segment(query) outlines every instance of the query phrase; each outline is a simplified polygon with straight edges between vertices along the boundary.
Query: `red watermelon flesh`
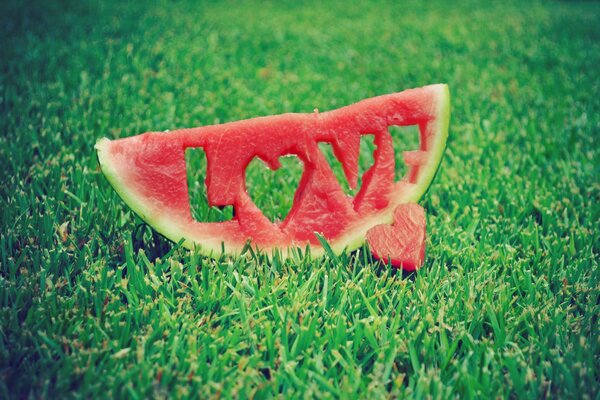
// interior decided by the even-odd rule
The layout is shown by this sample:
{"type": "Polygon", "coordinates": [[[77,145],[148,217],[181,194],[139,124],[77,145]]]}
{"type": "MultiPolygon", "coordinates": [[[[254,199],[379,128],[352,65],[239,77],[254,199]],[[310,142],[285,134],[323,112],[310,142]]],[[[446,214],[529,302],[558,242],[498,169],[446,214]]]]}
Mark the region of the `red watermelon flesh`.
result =
{"type": "Polygon", "coordinates": [[[248,241],[264,250],[277,249],[286,254],[288,248],[311,246],[314,255],[324,252],[315,234],[322,234],[336,253],[361,246],[367,230],[376,225],[392,221],[392,212],[399,204],[417,201],[428,187],[438,167],[445,147],[449,117],[449,99],[447,85],[433,85],[363,100],[355,104],[328,112],[304,114],[286,114],[257,118],[218,125],[164,132],[153,132],[118,140],[100,139],[96,145],[100,165],[105,176],[122,198],[138,215],[159,232],[175,242],[185,238],[184,245],[190,248],[198,246],[204,254],[218,255],[223,247],[226,253],[238,254],[248,241]],[[280,168],[279,156],[296,156],[303,162],[304,170],[290,211],[284,221],[273,223],[257,208],[246,191],[245,170],[254,157],[260,158],[272,169],[280,168]],[[188,195],[185,149],[201,147],[207,156],[206,182],[208,203],[212,206],[233,206],[235,218],[224,222],[197,222],[192,216],[188,195]],[[354,197],[347,197],[317,144],[324,142],[331,144],[334,154],[341,163],[350,188],[357,185],[360,141],[362,135],[373,135],[376,147],[373,166],[362,175],[362,187],[354,197]],[[395,160],[392,139],[387,127],[414,125],[419,127],[420,148],[404,154],[408,172],[400,182],[394,182],[395,160]]]}
{"type": "Polygon", "coordinates": [[[425,257],[426,229],[426,221],[424,209],[418,204],[411,203],[399,205],[394,211],[394,221],[392,225],[383,224],[375,226],[368,231],[366,235],[367,242],[374,257],[386,263],[389,262],[395,267],[402,268],[407,271],[413,271],[422,266],[425,257]]]}

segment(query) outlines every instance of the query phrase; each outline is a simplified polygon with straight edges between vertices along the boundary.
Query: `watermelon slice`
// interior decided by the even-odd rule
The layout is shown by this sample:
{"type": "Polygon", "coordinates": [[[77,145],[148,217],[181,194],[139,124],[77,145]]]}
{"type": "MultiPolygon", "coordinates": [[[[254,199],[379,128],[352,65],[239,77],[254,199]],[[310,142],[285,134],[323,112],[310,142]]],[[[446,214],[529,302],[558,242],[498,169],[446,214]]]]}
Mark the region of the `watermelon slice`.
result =
{"type": "Polygon", "coordinates": [[[394,223],[392,225],[382,224],[374,227],[367,231],[366,238],[372,253],[374,257],[386,263],[389,262],[396,267],[402,268],[407,271],[413,271],[422,266],[425,256],[426,221],[424,209],[417,204],[411,203],[398,205],[393,214],[394,223]]]}
{"type": "Polygon", "coordinates": [[[248,241],[268,254],[277,251],[285,257],[290,248],[310,246],[312,254],[321,255],[324,250],[315,233],[322,235],[336,253],[357,248],[364,242],[366,232],[374,226],[392,221],[394,211],[399,204],[417,201],[429,187],[441,160],[446,144],[449,120],[449,93],[446,85],[438,84],[372,98],[329,112],[302,114],[286,114],[257,118],[218,125],[164,132],[151,132],[118,140],[100,139],[96,145],[100,166],[107,179],[122,198],[140,217],[160,233],[175,242],[184,239],[183,245],[189,248],[198,247],[203,254],[216,256],[223,252],[234,255],[240,253],[248,241]],[[284,221],[273,223],[254,205],[246,190],[245,169],[256,156],[273,169],[280,167],[279,156],[294,155],[302,161],[304,168],[291,210],[284,221]],[[208,203],[212,206],[234,206],[234,219],[222,222],[198,222],[192,216],[188,195],[185,149],[201,147],[207,156],[206,182],[208,203]],[[362,175],[362,187],[353,198],[345,194],[318,146],[320,142],[330,143],[351,188],[357,186],[360,140],[362,135],[373,135],[376,147],[373,166],[362,175]],[[394,181],[395,164],[394,149],[388,127],[418,125],[420,145],[418,150],[405,153],[404,160],[408,167],[408,173],[398,182],[394,181]]]}

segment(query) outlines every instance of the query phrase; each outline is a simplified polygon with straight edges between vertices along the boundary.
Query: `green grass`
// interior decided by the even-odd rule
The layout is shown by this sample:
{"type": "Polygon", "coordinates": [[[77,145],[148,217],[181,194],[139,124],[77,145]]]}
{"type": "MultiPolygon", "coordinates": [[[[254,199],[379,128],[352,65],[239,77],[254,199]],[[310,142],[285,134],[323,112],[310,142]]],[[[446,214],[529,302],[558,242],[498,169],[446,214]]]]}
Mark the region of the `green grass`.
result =
{"type": "MultiPolygon", "coordinates": [[[[0,398],[13,397],[200,397],[387,397],[596,397],[600,396],[599,280],[600,124],[600,4],[592,2],[444,2],[277,3],[197,2],[178,1],[93,3],[67,2],[1,2],[0,14],[0,398]],[[205,125],[262,115],[332,109],[367,97],[437,82],[448,82],[453,99],[449,145],[440,171],[423,202],[428,218],[427,260],[420,272],[407,276],[375,263],[364,248],[352,254],[318,259],[299,255],[284,262],[250,252],[241,258],[212,260],[184,250],[157,235],[126,208],[99,171],[93,147],[97,137],[125,137],[146,131],[205,125]]],[[[276,216],[290,204],[267,198],[294,187],[257,173],[252,178],[258,200],[276,216]]],[[[209,210],[198,205],[197,216],[205,217],[209,210]]]]}

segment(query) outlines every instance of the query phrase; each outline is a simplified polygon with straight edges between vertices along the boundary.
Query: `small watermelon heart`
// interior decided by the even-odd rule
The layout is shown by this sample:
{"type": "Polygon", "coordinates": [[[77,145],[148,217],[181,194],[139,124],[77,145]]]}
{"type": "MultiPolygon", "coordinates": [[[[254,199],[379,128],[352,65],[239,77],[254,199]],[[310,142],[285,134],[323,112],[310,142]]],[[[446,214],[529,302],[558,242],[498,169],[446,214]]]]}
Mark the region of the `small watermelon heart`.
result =
{"type": "Polygon", "coordinates": [[[414,271],[422,266],[425,257],[426,221],[424,209],[419,204],[410,203],[399,205],[393,212],[394,221],[392,225],[382,224],[372,228],[366,233],[366,238],[374,257],[384,262],[389,262],[394,266],[398,268],[402,268],[407,271],[414,271]]]}

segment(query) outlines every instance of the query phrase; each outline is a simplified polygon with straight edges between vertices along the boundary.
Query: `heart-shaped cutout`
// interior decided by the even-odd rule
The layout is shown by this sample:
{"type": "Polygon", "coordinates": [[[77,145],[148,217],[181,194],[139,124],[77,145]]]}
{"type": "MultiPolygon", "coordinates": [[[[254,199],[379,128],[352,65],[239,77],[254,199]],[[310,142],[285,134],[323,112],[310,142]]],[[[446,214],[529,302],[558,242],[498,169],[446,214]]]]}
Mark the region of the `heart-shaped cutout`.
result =
{"type": "Polygon", "coordinates": [[[419,204],[410,203],[399,205],[393,212],[394,221],[392,225],[382,224],[372,228],[366,233],[366,238],[372,253],[374,257],[386,263],[389,262],[394,266],[398,268],[402,268],[407,271],[413,271],[422,266],[425,258],[426,221],[424,209],[419,204]]]}
{"type": "Polygon", "coordinates": [[[296,156],[284,156],[277,159],[276,165],[269,166],[262,160],[256,157],[250,163],[246,169],[246,186],[248,194],[254,203],[271,222],[280,222],[284,220],[288,214],[293,204],[294,197],[303,173],[303,164],[296,156]]]}

